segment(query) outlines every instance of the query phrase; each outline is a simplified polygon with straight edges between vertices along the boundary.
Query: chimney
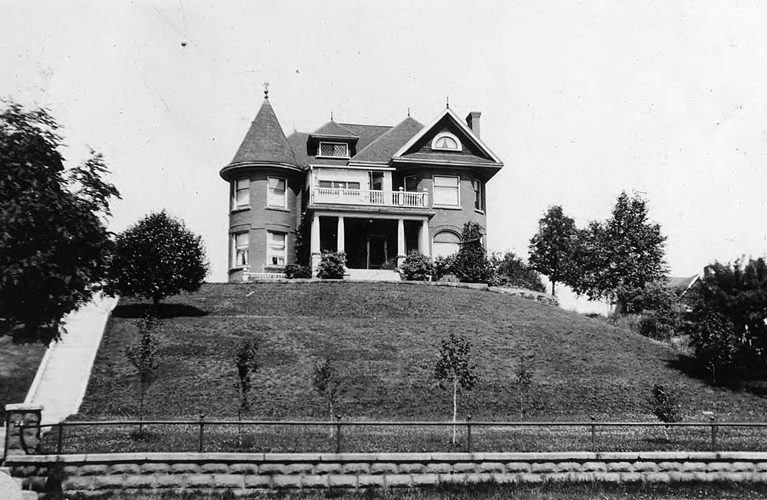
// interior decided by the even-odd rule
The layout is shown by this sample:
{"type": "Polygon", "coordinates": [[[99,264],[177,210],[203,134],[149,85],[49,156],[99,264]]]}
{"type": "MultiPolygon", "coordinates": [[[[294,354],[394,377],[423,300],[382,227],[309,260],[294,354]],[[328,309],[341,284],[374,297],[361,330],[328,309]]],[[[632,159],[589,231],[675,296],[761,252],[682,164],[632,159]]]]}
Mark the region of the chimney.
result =
{"type": "Polygon", "coordinates": [[[480,120],[481,112],[475,111],[471,111],[466,117],[466,122],[468,126],[479,139],[480,136],[480,120]]]}

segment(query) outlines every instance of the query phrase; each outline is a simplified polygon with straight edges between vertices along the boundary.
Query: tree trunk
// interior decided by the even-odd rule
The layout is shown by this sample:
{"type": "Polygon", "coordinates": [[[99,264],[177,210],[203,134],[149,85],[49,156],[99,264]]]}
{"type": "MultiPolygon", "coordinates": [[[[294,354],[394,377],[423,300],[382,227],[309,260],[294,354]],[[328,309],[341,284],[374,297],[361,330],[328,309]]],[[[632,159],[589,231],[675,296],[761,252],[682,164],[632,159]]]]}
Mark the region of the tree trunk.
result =
{"type": "Polygon", "coordinates": [[[552,296],[556,296],[555,288],[556,282],[555,280],[552,280],[551,283],[552,286],[551,293],[552,296]]]}
{"type": "Polygon", "coordinates": [[[453,384],[454,385],[453,398],[453,439],[452,441],[454,447],[456,443],[456,431],[457,409],[457,392],[458,380],[456,377],[453,384]]]}

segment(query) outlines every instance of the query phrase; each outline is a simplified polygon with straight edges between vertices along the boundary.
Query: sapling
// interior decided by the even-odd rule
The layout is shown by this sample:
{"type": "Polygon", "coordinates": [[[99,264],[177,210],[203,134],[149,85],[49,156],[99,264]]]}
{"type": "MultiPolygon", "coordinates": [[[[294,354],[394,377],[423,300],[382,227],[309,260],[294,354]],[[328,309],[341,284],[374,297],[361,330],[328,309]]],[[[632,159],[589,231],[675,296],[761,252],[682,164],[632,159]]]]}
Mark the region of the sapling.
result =
{"type": "MultiPolygon", "coordinates": [[[[236,371],[236,377],[235,386],[237,390],[239,402],[238,411],[238,422],[241,422],[244,414],[250,410],[250,401],[249,397],[252,386],[252,377],[260,366],[257,359],[258,353],[258,341],[251,339],[245,339],[238,346],[234,359],[236,371]]],[[[242,443],[242,425],[238,424],[238,448],[242,443]]]]}
{"type": "MultiPolygon", "coordinates": [[[[153,312],[149,312],[137,322],[140,336],[137,342],[126,347],[126,357],[139,374],[140,382],[140,422],[143,422],[145,414],[145,399],[147,391],[153,382],[155,373],[159,365],[158,360],[158,343],[153,333],[157,328],[159,324],[159,319],[153,312]]],[[[139,436],[143,435],[143,423],[140,423],[139,430],[139,436]]]]}
{"type": "MultiPolygon", "coordinates": [[[[341,378],[332,360],[326,359],[315,363],[312,373],[312,385],[317,392],[321,395],[325,402],[330,420],[334,417],[341,388],[341,378]]],[[[331,427],[331,438],[333,434],[332,425],[331,427]]]]}
{"type": "Polygon", "coordinates": [[[434,374],[443,390],[447,389],[446,384],[451,387],[453,395],[453,446],[456,442],[457,403],[459,387],[467,391],[471,390],[477,381],[477,376],[475,372],[475,366],[471,364],[470,354],[471,346],[470,342],[461,337],[451,333],[449,339],[442,341],[434,374]]]}

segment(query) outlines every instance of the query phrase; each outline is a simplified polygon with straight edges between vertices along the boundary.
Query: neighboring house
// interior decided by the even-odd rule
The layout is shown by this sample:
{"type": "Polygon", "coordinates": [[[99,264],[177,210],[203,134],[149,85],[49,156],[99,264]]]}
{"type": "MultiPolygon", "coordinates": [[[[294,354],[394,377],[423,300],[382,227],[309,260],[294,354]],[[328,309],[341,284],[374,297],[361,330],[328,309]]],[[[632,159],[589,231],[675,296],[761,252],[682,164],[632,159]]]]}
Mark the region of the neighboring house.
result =
{"type": "Polygon", "coordinates": [[[698,274],[688,277],[667,277],[667,285],[674,293],[680,301],[692,288],[696,284],[700,278],[698,274]]]}
{"type": "Polygon", "coordinates": [[[295,262],[297,235],[301,234],[315,272],[322,251],[344,251],[349,269],[376,269],[401,263],[408,252],[416,250],[433,257],[456,253],[463,224],[472,220],[486,227],[486,184],[504,164],[480,139],[480,112],[470,112],[465,123],[448,107],[426,126],[409,117],[395,126],[366,125],[328,122],[313,133],[295,132],[286,138],[270,103],[267,91],[262,105],[233,160],[220,171],[221,178],[230,183],[231,200],[229,222],[230,245],[229,281],[238,281],[263,273],[281,273],[286,265],[295,262]]]}

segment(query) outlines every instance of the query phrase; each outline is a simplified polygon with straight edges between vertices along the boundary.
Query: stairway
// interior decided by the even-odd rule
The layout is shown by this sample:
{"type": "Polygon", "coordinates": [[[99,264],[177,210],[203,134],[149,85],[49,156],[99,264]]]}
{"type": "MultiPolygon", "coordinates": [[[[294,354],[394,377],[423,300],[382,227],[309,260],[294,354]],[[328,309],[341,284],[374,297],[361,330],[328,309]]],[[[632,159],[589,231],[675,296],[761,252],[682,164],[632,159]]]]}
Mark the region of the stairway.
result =
{"type": "Polygon", "coordinates": [[[363,269],[348,269],[345,279],[357,281],[401,281],[400,275],[397,271],[391,270],[363,269]]]}

